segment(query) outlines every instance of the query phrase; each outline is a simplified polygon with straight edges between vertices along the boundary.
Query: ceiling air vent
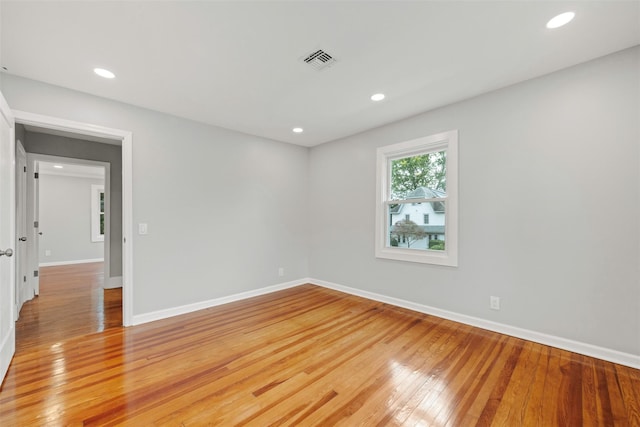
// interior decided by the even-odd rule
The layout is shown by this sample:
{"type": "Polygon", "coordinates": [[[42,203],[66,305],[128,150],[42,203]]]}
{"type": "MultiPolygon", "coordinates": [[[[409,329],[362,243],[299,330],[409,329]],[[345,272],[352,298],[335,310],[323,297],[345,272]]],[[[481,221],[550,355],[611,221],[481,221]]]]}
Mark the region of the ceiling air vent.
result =
{"type": "Polygon", "coordinates": [[[307,56],[303,59],[303,61],[314,68],[319,71],[329,67],[333,65],[336,61],[336,59],[322,49],[318,49],[307,56]]]}

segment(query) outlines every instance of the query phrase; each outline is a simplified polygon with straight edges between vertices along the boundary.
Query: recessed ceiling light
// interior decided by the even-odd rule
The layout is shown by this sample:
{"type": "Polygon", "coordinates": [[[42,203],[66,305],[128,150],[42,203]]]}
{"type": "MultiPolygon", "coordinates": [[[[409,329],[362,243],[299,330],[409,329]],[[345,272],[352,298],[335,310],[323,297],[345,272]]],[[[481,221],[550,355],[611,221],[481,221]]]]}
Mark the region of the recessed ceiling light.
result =
{"type": "Polygon", "coordinates": [[[547,28],[552,29],[558,28],[563,26],[570,22],[575,16],[575,12],[565,12],[554,17],[550,20],[548,22],[546,25],[547,28]]]}
{"type": "Polygon", "coordinates": [[[100,68],[94,68],[94,72],[98,75],[104,78],[111,79],[115,78],[115,74],[112,72],[108,70],[100,68]]]}
{"type": "Polygon", "coordinates": [[[384,99],[385,97],[385,95],[381,93],[378,93],[371,96],[371,98],[372,101],[380,101],[384,99]]]}
{"type": "Polygon", "coordinates": [[[64,167],[61,165],[54,165],[53,167],[58,169],[62,169],[64,167]]]}
{"type": "Polygon", "coordinates": [[[301,133],[303,132],[303,128],[299,127],[296,127],[291,130],[295,133],[301,133]]]}

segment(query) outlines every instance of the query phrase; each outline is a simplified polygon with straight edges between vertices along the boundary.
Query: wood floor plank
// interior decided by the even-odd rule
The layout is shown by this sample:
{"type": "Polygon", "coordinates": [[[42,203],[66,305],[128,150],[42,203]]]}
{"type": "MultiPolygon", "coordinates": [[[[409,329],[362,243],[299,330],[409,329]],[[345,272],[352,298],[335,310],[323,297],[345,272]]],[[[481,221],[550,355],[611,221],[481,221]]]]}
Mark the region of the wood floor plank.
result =
{"type": "Polygon", "coordinates": [[[509,382],[493,422],[497,425],[522,425],[529,402],[532,390],[536,387],[534,382],[540,355],[533,343],[529,342],[523,342],[523,350],[513,373],[513,380],[509,382]]]}
{"type": "Polygon", "coordinates": [[[530,369],[535,370],[532,384],[530,388],[526,407],[523,408],[524,412],[522,420],[522,425],[528,427],[534,427],[544,425],[544,409],[543,404],[546,398],[545,391],[546,376],[548,371],[549,355],[548,348],[534,344],[536,356],[536,365],[530,369]]]}
{"type": "Polygon", "coordinates": [[[640,401],[640,388],[637,381],[640,380],[640,371],[632,372],[630,376],[626,369],[619,366],[614,366],[622,397],[624,401],[624,406],[627,411],[626,418],[630,426],[640,426],[640,405],[636,404],[640,401]]]}
{"type": "MultiPolygon", "coordinates": [[[[638,370],[533,343],[311,285],[307,285],[130,328],[106,326],[84,333],[72,325],[90,313],[85,309],[71,313],[65,306],[74,303],[60,283],[49,306],[44,293],[37,302],[48,316],[73,316],[61,323],[76,331],[64,339],[56,332],[47,338],[48,326],[21,326],[23,342],[0,389],[0,426],[94,425],[225,426],[407,426],[422,425],[455,426],[636,426],[640,424],[640,374],[638,370]]],[[[68,282],[69,289],[79,289],[81,280],[101,281],[99,274],[68,268],[51,275],[58,282],[68,282]]],[[[33,322],[37,315],[32,309],[21,321],[33,322]]]]}
{"type": "Polygon", "coordinates": [[[583,410],[582,414],[583,418],[583,426],[586,427],[598,426],[602,425],[601,420],[602,413],[599,409],[599,405],[597,399],[597,394],[591,391],[597,389],[597,382],[595,369],[590,363],[584,363],[582,366],[582,388],[581,392],[582,398],[582,406],[583,410]]]}

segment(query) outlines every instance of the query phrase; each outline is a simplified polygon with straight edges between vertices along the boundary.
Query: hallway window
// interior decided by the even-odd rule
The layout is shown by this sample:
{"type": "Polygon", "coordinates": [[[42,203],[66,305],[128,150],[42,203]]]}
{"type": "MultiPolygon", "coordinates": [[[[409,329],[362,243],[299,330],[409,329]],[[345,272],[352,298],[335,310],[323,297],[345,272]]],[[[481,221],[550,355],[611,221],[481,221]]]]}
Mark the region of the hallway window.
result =
{"type": "Polygon", "coordinates": [[[97,242],[104,241],[105,223],[105,196],[104,185],[92,185],[91,188],[91,238],[92,242],[97,242]]]}

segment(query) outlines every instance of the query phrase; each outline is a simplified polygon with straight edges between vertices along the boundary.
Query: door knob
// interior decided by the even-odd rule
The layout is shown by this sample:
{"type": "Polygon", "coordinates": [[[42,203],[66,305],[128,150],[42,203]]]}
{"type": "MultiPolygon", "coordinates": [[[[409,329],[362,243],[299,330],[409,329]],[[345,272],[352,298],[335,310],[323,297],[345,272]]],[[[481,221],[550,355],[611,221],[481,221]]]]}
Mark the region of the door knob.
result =
{"type": "Polygon", "coordinates": [[[13,254],[13,250],[9,248],[6,251],[0,250],[0,256],[6,255],[4,256],[11,257],[13,254]]]}
{"type": "Polygon", "coordinates": [[[18,240],[23,242],[27,240],[27,237],[22,237],[18,239],[18,240]]]}

